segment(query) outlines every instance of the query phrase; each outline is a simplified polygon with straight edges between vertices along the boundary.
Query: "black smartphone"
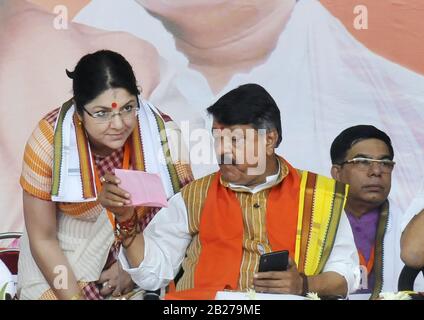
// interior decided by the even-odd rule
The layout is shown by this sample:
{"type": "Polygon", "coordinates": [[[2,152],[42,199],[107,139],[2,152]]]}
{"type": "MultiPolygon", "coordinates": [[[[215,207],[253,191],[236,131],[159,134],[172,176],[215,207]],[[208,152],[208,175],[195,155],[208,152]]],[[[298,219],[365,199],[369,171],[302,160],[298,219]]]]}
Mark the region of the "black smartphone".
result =
{"type": "Polygon", "coordinates": [[[260,257],[259,267],[258,272],[279,271],[286,271],[288,267],[289,252],[286,250],[282,250],[284,251],[278,251],[262,254],[260,257]]]}

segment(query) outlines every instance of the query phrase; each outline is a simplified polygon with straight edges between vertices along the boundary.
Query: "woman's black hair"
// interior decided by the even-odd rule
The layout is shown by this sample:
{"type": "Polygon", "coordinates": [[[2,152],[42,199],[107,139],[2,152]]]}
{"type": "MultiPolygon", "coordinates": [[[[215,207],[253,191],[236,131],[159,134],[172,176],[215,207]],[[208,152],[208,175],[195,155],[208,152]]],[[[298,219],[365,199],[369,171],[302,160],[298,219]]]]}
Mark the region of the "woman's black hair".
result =
{"type": "Polygon", "coordinates": [[[76,106],[77,112],[81,114],[85,105],[94,99],[105,90],[112,88],[122,88],[126,90],[131,94],[136,96],[140,93],[138,89],[135,76],[132,67],[126,59],[118,53],[108,50],[101,50],[82,57],[77,64],[73,72],[66,70],[67,76],[73,80],[73,93],[76,106]]]}

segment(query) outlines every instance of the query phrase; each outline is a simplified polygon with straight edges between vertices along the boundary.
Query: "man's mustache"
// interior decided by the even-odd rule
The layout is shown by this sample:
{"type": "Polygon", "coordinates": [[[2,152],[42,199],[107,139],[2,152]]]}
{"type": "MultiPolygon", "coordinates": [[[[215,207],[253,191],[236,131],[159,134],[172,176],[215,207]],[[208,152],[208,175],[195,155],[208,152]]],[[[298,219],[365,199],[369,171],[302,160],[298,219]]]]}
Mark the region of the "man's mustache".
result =
{"type": "Polygon", "coordinates": [[[236,165],[237,164],[235,160],[232,156],[227,154],[224,154],[218,157],[218,164],[236,165]]]}

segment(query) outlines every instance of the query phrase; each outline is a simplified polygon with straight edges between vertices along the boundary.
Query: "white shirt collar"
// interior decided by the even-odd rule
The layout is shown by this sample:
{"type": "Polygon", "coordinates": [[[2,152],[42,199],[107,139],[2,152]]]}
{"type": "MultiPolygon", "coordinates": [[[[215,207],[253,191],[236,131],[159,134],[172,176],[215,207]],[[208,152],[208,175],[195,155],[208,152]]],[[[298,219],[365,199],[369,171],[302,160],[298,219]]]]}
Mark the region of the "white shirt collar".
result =
{"type": "Polygon", "coordinates": [[[232,189],[236,189],[248,192],[254,194],[261,191],[271,187],[272,186],[276,183],[280,174],[281,168],[280,162],[278,160],[278,170],[276,174],[272,175],[266,177],[266,181],[263,183],[256,186],[252,188],[247,186],[234,184],[232,183],[228,183],[228,186],[232,189]]]}

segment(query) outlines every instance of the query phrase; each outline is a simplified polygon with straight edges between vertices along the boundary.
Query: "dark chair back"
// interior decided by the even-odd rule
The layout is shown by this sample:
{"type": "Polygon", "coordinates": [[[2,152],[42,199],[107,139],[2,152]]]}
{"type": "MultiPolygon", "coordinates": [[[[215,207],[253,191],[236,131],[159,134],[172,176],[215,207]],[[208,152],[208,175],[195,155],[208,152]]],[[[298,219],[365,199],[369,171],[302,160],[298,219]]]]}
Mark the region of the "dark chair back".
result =
{"type": "Polygon", "coordinates": [[[415,280],[419,274],[421,272],[422,272],[424,276],[424,268],[420,269],[416,269],[409,267],[405,265],[400,274],[398,282],[398,291],[413,291],[414,287],[415,280]]]}

